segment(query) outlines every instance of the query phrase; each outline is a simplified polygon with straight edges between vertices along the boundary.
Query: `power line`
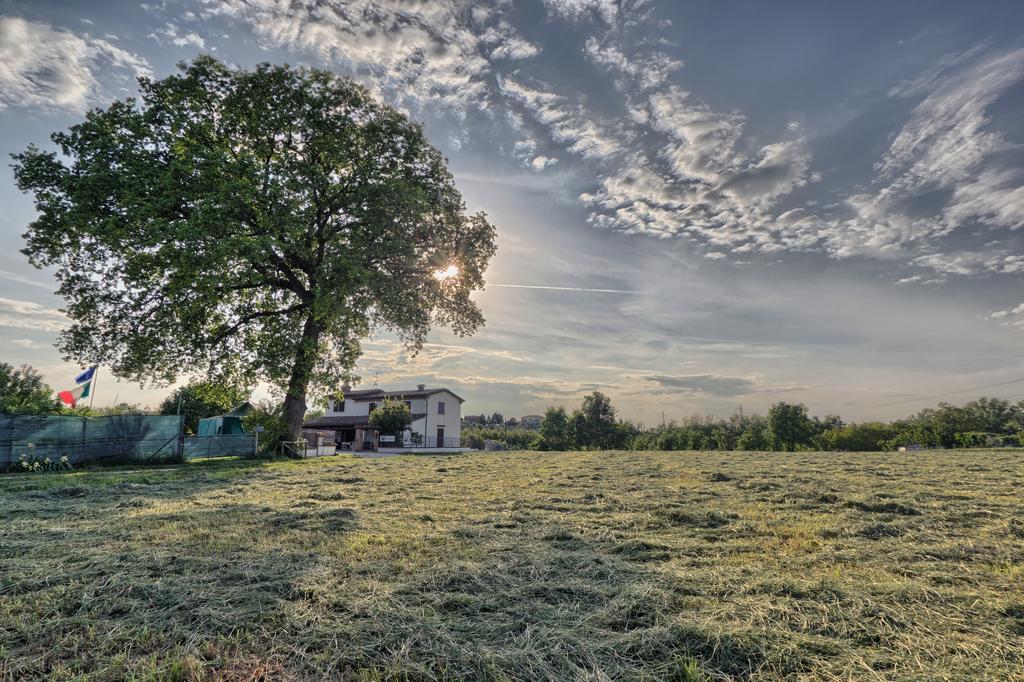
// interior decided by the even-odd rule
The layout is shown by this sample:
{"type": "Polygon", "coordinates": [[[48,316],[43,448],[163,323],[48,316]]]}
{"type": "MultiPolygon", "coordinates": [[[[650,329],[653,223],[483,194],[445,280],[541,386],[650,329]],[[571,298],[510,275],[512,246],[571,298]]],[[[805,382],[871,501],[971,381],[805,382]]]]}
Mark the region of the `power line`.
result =
{"type": "Polygon", "coordinates": [[[986,385],[940,393],[884,403],[864,405],[850,408],[844,408],[844,412],[859,411],[859,410],[880,408],[938,398],[953,395],[966,393],[1018,383],[1024,382],[1024,377],[986,385]]]}

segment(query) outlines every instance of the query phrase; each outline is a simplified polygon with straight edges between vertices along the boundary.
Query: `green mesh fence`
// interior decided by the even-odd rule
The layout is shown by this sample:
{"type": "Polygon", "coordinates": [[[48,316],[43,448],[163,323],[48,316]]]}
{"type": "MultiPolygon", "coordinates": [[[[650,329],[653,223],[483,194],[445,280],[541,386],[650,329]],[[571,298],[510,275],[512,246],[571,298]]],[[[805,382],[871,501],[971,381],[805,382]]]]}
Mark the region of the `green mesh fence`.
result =
{"type": "Polygon", "coordinates": [[[66,416],[0,415],[0,467],[6,467],[17,463],[23,455],[28,460],[50,458],[52,462],[66,456],[71,464],[99,461],[151,461],[181,457],[181,442],[182,416],[120,415],[87,418],[66,416]]]}
{"type": "Polygon", "coordinates": [[[256,438],[254,434],[244,433],[240,434],[228,434],[193,436],[185,437],[183,444],[184,459],[192,459],[214,457],[239,456],[253,457],[256,453],[256,438]]]}

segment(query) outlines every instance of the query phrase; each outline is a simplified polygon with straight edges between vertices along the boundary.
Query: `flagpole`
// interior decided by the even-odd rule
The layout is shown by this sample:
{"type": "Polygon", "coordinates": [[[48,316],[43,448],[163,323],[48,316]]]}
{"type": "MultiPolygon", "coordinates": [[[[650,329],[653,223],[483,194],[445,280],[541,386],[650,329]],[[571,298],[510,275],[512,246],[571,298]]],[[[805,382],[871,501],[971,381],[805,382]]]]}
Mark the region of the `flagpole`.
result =
{"type": "Polygon", "coordinates": [[[99,365],[96,365],[94,371],[91,381],[90,390],[90,409],[92,408],[95,395],[95,387],[97,380],[98,371],[99,365]]]}

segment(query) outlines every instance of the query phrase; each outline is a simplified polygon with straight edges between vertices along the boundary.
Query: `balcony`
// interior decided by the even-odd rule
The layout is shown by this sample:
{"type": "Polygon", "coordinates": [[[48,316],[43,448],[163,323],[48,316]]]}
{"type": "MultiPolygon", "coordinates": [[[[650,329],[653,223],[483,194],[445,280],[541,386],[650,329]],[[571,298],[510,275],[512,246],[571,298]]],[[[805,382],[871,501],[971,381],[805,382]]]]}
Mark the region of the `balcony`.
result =
{"type": "Polygon", "coordinates": [[[423,439],[423,443],[419,446],[407,445],[404,447],[411,448],[415,448],[419,447],[426,448],[456,448],[460,447],[460,438],[456,437],[446,437],[440,440],[436,437],[427,436],[423,439]]]}

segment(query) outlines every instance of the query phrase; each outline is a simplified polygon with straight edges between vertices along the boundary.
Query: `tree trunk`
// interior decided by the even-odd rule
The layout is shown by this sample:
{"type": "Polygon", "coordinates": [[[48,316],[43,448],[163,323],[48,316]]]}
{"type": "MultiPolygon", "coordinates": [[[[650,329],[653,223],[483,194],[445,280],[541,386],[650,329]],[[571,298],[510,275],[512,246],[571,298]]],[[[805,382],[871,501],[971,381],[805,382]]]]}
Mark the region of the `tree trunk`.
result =
{"type": "Polygon", "coordinates": [[[294,441],[302,438],[302,426],[306,409],[306,396],[313,369],[316,363],[319,339],[322,329],[319,323],[310,315],[305,321],[301,338],[284,400],[284,412],[287,423],[288,439],[294,441]]]}

